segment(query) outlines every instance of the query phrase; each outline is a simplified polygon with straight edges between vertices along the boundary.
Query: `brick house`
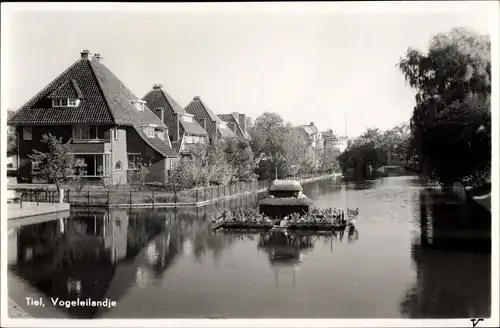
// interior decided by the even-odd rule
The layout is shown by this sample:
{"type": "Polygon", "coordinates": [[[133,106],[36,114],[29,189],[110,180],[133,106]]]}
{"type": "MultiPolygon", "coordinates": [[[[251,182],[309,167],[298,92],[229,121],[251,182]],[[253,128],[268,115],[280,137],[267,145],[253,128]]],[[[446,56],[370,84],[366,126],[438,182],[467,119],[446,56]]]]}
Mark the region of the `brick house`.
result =
{"type": "Polygon", "coordinates": [[[251,139],[250,135],[247,130],[246,123],[246,115],[240,113],[234,112],[230,114],[218,114],[217,116],[235,133],[236,137],[241,140],[245,140],[250,141],[251,139]]]}
{"type": "Polygon", "coordinates": [[[79,59],[56,78],[25,104],[8,120],[8,124],[16,128],[18,144],[18,180],[26,182],[32,182],[35,169],[29,156],[35,150],[46,151],[45,145],[40,142],[43,134],[51,134],[57,137],[62,137],[63,142],[67,142],[75,156],[84,160],[87,179],[98,179],[103,175],[112,177],[113,184],[127,184],[127,170],[135,170],[137,161],[142,160],[152,163],[151,172],[147,178],[150,181],[164,181],[168,176],[168,172],[175,164],[179,156],[173,149],[167,136],[168,130],[164,123],[137,97],[103,64],[99,54],[91,55],[88,50],[83,50],[79,59]]]}
{"type": "Polygon", "coordinates": [[[215,145],[219,142],[218,141],[224,138],[235,138],[236,136],[234,132],[230,129],[226,122],[223,121],[208,108],[201,99],[201,98],[197,96],[185,107],[185,111],[193,116],[196,121],[201,125],[208,134],[209,142],[215,145]]]}
{"type": "Polygon", "coordinates": [[[194,119],[194,115],[187,113],[163,88],[162,84],[157,84],[142,98],[155,113],[158,118],[166,124],[169,132],[169,138],[173,148],[182,156],[190,156],[190,151],[195,144],[204,144],[208,142],[208,135],[204,128],[194,119]]]}

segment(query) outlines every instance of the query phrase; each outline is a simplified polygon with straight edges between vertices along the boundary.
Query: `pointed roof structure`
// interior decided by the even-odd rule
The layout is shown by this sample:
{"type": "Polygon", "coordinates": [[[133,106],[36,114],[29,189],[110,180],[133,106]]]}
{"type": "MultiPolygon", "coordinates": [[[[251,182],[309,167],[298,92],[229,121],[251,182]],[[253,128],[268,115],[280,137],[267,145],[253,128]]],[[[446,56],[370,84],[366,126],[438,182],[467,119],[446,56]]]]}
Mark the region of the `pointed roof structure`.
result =
{"type": "MultiPolygon", "coordinates": [[[[185,108],[186,112],[192,115],[197,119],[204,119],[208,121],[215,121],[218,129],[217,134],[224,138],[236,137],[235,135],[225,123],[206,106],[199,96],[196,96],[185,108]]],[[[211,136],[213,132],[211,124],[206,124],[206,129],[207,133],[211,136]]]]}
{"type": "Polygon", "coordinates": [[[232,114],[218,114],[217,116],[223,121],[229,124],[227,125],[232,127],[233,125],[234,129],[230,129],[236,134],[237,137],[241,139],[245,139],[245,134],[239,124],[239,119],[232,114]]]}
{"type": "Polygon", "coordinates": [[[48,98],[55,99],[65,98],[82,99],[84,98],[80,88],[77,83],[75,79],[71,79],[62,85],[48,96],[48,98]]]}
{"type": "MultiPolygon", "coordinates": [[[[170,131],[176,130],[174,126],[175,122],[174,114],[178,114],[180,117],[190,115],[164,90],[162,84],[155,84],[153,88],[141,99],[147,102],[148,106],[154,111],[157,109],[163,109],[167,126],[170,131]]],[[[180,131],[181,136],[185,132],[194,135],[207,135],[207,133],[194,119],[192,122],[180,119],[179,118],[180,127],[180,131]]]]}
{"type": "Polygon", "coordinates": [[[142,101],[128,89],[101,61],[100,55],[93,58],[88,50],[83,50],[80,58],[39,92],[18,110],[8,121],[8,125],[19,126],[51,125],[102,124],[129,126],[133,127],[146,143],[165,157],[173,157],[178,155],[172,150],[169,142],[164,141],[156,137],[150,138],[145,135],[142,127],[152,125],[166,129],[165,125],[145,104],[141,110],[137,109],[136,103],[142,101]],[[52,107],[52,100],[59,98],[70,98],[81,99],[77,107],[52,107]]]}
{"type": "Polygon", "coordinates": [[[142,126],[152,124],[162,127],[166,127],[146,105],[142,111],[136,109],[134,103],[140,100],[98,59],[92,59],[87,49],[81,52],[81,58],[74,63],[20,108],[8,121],[8,125],[43,125],[66,124],[113,124],[131,126],[142,126]],[[82,100],[78,107],[52,107],[52,99],[62,97],[72,98],[74,97],[82,100]]]}

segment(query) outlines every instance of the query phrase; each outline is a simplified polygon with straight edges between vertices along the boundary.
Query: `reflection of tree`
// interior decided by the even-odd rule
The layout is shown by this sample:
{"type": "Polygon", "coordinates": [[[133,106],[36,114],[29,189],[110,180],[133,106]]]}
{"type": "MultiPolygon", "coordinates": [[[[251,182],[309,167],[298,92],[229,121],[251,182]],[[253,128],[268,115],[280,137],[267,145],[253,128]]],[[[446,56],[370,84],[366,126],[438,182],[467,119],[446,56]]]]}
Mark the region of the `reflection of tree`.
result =
{"type": "Polygon", "coordinates": [[[492,241],[487,237],[492,231],[477,229],[483,225],[476,223],[484,219],[476,213],[469,213],[463,208],[464,204],[449,204],[450,198],[442,194],[433,194],[423,191],[420,195],[420,237],[413,239],[411,251],[416,273],[416,281],[407,291],[404,299],[401,303],[401,312],[411,318],[452,318],[475,317],[489,317],[490,313],[491,287],[491,261],[488,244],[492,241]]]}

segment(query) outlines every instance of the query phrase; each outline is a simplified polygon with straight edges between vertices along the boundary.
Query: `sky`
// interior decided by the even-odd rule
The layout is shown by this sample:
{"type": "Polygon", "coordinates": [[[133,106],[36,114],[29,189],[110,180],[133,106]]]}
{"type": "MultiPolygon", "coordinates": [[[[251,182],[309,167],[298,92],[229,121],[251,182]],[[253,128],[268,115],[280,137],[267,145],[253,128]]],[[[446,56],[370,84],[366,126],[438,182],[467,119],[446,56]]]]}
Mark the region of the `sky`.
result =
{"type": "Polygon", "coordinates": [[[64,10],[21,10],[9,13],[6,33],[8,45],[2,55],[6,61],[4,77],[7,82],[2,91],[6,99],[2,107],[16,110],[78,59],[83,48],[102,55],[104,64],[114,72],[128,88],[140,98],[158,82],[182,106],[186,106],[194,96],[199,96],[214,113],[221,114],[235,112],[244,113],[254,119],[265,111],[275,112],[294,125],[314,123],[321,130],[332,129],[340,134],[346,133],[351,137],[359,135],[368,127],[386,129],[410,119],[414,104],[414,93],[407,85],[396,65],[409,47],[425,50],[432,36],[455,27],[469,27],[480,33],[488,34],[494,22],[490,7],[464,2],[443,4],[437,9],[429,4],[419,5],[418,10],[405,10],[402,3],[379,3],[374,7],[365,2],[363,8],[344,3],[322,7],[318,4],[304,7],[282,5],[232,8],[220,5],[209,8],[150,5],[125,11],[108,6],[106,11],[91,10],[83,11],[67,5],[64,10]]]}

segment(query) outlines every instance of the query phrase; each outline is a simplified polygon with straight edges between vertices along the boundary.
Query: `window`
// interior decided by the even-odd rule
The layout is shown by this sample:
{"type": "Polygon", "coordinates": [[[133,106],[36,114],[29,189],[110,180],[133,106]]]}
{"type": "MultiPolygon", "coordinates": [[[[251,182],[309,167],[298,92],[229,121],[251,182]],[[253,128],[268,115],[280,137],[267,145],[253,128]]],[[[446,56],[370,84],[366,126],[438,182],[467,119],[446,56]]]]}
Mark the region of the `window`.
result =
{"type": "Polygon", "coordinates": [[[116,163],[115,170],[120,170],[122,169],[122,165],[121,161],[119,161],[116,163]]]}
{"type": "Polygon", "coordinates": [[[114,140],[118,140],[118,129],[119,128],[115,127],[112,129],[113,133],[113,138],[114,140]]]}
{"type": "Polygon", "coordinates": [[[52,102],[52,106],[55,107],[76,107],[78,106],[80,101],[79,99],[71,98],[62,98],[58,99],[53,99],[52,102]]]}
{"type": "Polygon", "coordinates": [[[165,140],[165,135],[163,130],[157,130],[157,137],[162,140],[165,140]]]}
{"type": "Polygon", "coordinates": [[[73,129],[73,140],[104,140],[104,129],[97,126],[75,126],[73,129]]]}
{"type": "Polygon", "coordinates": [[[138,168],[138,164],[140,160],[141,155],[139,154],[128,154],[128,169],[131,170],[137,170],[138,168]]]}
{"type": "Polygon", "coordinates": [[[193,143],[193,139],[192,136],[186,135],[185,138],[185,143],[193,143]]]}
{"type": "Polygon", "coordinates": [[[154,127],[145,127],[144,129],[144,133],[149,137],[154,137],[155,135],[155,131],[154,127]]]}
{"type": "Polygon", "coordinates": [[[133,105],[134,105],[137,110],[142,111],[144,110],[144,106],[145,102],[141,100],[133,100],[135,101],[131,101],[133,105]]]}
{"type": "Polygon", "coordinates": [[[32,127],[23,127],[23,140],[28,141],[32,140],[32,127]]]}

